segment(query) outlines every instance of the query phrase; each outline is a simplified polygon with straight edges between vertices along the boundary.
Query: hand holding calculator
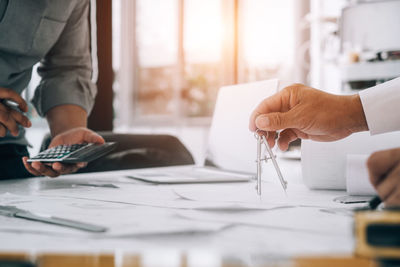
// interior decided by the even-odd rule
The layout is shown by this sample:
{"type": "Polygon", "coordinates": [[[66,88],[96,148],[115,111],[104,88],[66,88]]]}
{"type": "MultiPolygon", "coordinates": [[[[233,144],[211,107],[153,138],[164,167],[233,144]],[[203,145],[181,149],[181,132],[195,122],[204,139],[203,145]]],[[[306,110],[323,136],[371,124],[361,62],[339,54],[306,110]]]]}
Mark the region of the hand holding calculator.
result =
{"type": "Polygon", "coordinates": [[[45,150],[41,152],[37,155],[27,160],[27,162],[36,162],[51,163],[55,162],[66,163],[70,163],[89,162],[93,160],[103,156],[113,150],[116,146],[116,142],[106,142],[108,143],[100,144],[88,143],[68,145],[61,145],[45,150]]]}

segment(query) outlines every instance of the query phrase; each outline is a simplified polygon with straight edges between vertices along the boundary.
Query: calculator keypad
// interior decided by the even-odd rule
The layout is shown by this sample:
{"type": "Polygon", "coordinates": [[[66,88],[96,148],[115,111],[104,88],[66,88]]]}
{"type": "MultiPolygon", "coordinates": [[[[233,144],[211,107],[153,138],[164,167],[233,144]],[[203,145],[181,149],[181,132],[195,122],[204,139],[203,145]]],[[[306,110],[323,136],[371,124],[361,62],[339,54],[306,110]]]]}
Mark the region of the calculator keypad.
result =
{"type": "Polygon", "coordinates": [[[65,157],[71,154],[84,147],[90,145],[88,144],[76,144],[72,145],[62,145],[48,149],[44,151],[43,151],[33,158],[31,159],[41,159],[45,160],[54,159],[60,159],[65,157]]]}
{"type": "Polygon", "coordinates": [[[33,162],[37,161],[50,163],[55,162],[73,163],[84,162],[88,162],[98,158],[108,153],[116,147],[116,142],[109,142],[104,144],[98,144],[90,143],[67,145],[62,145],[48,149],[39,153],[38,155],[32,158],[28,159],[28,162],[33,162]]]}

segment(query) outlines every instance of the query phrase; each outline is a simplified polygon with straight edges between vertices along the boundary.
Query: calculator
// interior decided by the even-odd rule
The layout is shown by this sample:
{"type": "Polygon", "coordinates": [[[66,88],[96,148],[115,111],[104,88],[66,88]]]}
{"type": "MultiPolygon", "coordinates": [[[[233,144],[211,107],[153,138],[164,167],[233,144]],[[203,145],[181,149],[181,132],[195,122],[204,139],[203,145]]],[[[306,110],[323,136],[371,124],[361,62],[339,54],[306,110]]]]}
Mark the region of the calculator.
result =
{"type": "Polygon", "coordinates": [[[70,163],[89,162],[93,160],[103,156],[113,150],[116,146],[116,142],[106,142],[108,143],[100,144],[88,143],[80,144],[66,145],[62,145],[47,149],[41,152],[37,155],[27,160],[29,162],[40,162],[51,163],[53,162],[70,163]]]}

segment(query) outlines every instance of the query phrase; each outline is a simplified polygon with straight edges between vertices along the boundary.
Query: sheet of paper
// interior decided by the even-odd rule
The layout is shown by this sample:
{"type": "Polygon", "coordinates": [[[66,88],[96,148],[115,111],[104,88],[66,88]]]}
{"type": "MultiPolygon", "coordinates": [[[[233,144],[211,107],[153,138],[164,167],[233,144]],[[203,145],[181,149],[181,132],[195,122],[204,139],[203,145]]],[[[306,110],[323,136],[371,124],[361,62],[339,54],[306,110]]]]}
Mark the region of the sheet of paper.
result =
{"type": "Polygon", "coordinates": [[[272,183],[264,181],[262,184],[263,192],[262,196],[260,198],[256,193],[255,188],[255,183],[251,183],[231,185],[197,185],[196,187],[184,186],[174,187],[174,191],[183,198],[204,203],[208,202],[221,203],[233,203],[245,206],[256,205],[267,208],[285,206],[310,206],[328,208],[338,208],[343,207],[343,204],[332,201],[336,198],[347,194],[343,191],[321,190],[311,190],[300,184],[293,184],[290,186],[285,194],[279,183],[272,183]]]}
{"type": "MultiPolygon", "coordinates": [[[[139,249],[147,248],[153,251],[155,247],[175,247],[185,249],[201,247],[214,250],[233,251],[243,253],[267,253],[271,255],[294,255],[304,253],[351,253],[353,241],[352,234],[345,235],[347,227],[346,221],[351,217],[342,204],[335,203],[331,200],[346,193],[342,191],[313,191],[297,183],[290,183],[297,177],[288,177],[290,188],[286,197],[274,176],[263,183],[264,192],[260,201],[255,192],[254,183],[187,185],[149,185],[124,177],[135,170],[106,173],[98,173],[64,176],[56,179],[40,178],[0,182],[0,192],[4,193],[8,190],[13,193],[5,195],[6,203],[41,213],[56,215],[65,218],[77,219],[98,224],[103,222],[113,230],[110,235],[98,236],[76,230],[0,216],[0,240],[9,240],[10,242],[0,242],[0,248],[7,249],[13,248],[19,251],[23,248],[64,250],[76,249],[80,251],[86,248],[99,250],[120,248],[139,249]],[[112,183],[120,188],[80,186],[73,186],[79,183],[93,183],[100,184],[112,183]],[[335,234],[327,232],[330,226],[335,234]],[[304,213],[291,210],[304,209],[304,213]],[[318,216],[322,217],[320,226],[318,216]],[[294,223],[299,220],[298,228],[294,223]],[[283,218],[288,221],[281,224],[283,218]]],[[[297,170],[291,175],[299,177],[300,168],[297,163],[284,168],[283,172],[297,170]]]]}
{"type": "Polygon", "coordinates": [[[82,188],[60,189],[48,190],[38,193],[39,196],[55,197],[80,200],[93,200],[101,202],[119,203],[142,207],[149,207],[175,209],[216,210],[214,211],[227,210],[234,210],[238,211],[249,210],[266,210],[277,207],[276,205],[267,202],[263,203],[259,202],[246,203],[218,201],[196,201],[176,193],[175,191],[176,187],[165,187],[161,188],[156,186],[142,186],[137,185],[128,189],[126,187],[122,190],[112,192],[110,189],[98,188],[89,190],[82,188]]]}
{"type": "Polygon", "coordinates": [[[275,262],[274,259],[291,258],[298,256],[310,255],[317,256],[319,255],[323,257],[327,255],[352,255],[354,248],[354,240],[353,235],[328,235],[315,233],[311,233],[307,231],[298,231],[282,230],[275,228],[242,225],[241,227],[234,227],[229,231],[222,231],[218,236],[219,246],[226,251],[235,251],[230,256],[239,259],[239,266],[265,266],[265,262],[275,262]],[[270,259],[261,263],[262,259],[270,259]]]}
{"type": "MultiPolygon", "coordinates": [[[[253,183],[236,183],[192,185],[158,185],[143,183],[124,183],[122,182],[134,180],[125,177],[119,178],[114,176],[114,183],[111,177],[105,178],[96,177],[91,179],[101,183],[112,183],[119,186],[119,188],[76,186],[72,186],[79,183],[89,183],[92,181],[86,176],[79,176],[79,178],[73,176],[67,177],[65,176],[59,179],[47,180],[42,180],[34,194],[42,196],[93,200],[129,204],[139,206],[182,209],[221,210],[225,209],[230,210],[237,210],[250,209],[254,210],[267,209],[275,207],[274,203],[269,203],[266,201],[260,205],[260,201],[236,203],[232,203],[221,201],[192,201],[177,194],[174,190],[181,187],[186,188],[207,188],[212,191],[215,187],[218,190],[229,194],[230,190],[238,187],[240,190],[247,191],[257,201],[253,183]]],[[[134,174],[140,172],[144,170],[133,170],[122,173],[124,176],[134,174]]],[[[189,166],[184,168],[179,167],[167,169],[180,170],[190,168],[194,168],[189,166]]],[[[283,193],[282,189],[278,189],[281,195],[283,193]]]]}
{"type": "Polygon", "coordinates": [[[370,182],[369,177],[368,169],[366,163],[369,155],[356,155],[352,154],[347,156],[346,167],[346,183],[347,193],[350,195],[358,195],[360,196],[365,195],[369,196],[376,195],[376,191],[370,182]]]}
{"type": "Polygon", "coordinates": [[[88,223],[104,226],[108,228],[108,232],[95,234],[70,228],[10,217],[0,216],[0,231],[4,232],[27,233],[32,233],[73,237],[103,238],[154,235],[160,234],[164,235],[169,234],[216,232],[228,226],[224,223],[204,222],[195,222],[177,217],[174,212],[168,209],[163,209],[147,207],[137,207],[127,204],[95,201],[79,199],[80,200],[54,197],[23,196],[12,194],[2,194],[0,197],[0,205],[10,205],[38,214],[43,214],[88,223]]]}
{"type": "Polygon", "coordinates": [[[333,213],[323,211],[319,208],[313,207],[299,207],[289,208],[283,208],[260,212],[247,212],[246,214],[238,213],[197,211],[185,211],[181,210],[177,212],[183,217],[199,221],[227,223],[229,224],[278,229],[289,231],[298,231],[324,235],[337,235],[346,236],[352,234],[353,226],[353,221],[352,217],[345,214],[333,213]]]}
{"type": "MultiPolygon", "coordinates": [[[[114,184],[120,185],[120,188],[86,187],[77,186],[73,187],[67,184],[75,184],[82,180],[66,178],[45,181],[52,184],[46,186],[41,183],[40,188],[36,193],[43,196],[93,200],[128,204],[140,206],[182,209],[215,210],[236,210],[238,211],[247,209],[258,210],[266,210],[282,206],[295,206],[302,205],[340,208],[341,204],[333,201],[333,199],[339,196],[345,195],[345,192],[339,191],[316,191],[307,189],[303,184],[290,183],[288,189],[287,194],[285,194],[277,180],[270,178],[271,181],[264,181],[263,186],[263,193],[260,199],[255,192],[255,183],[251,182],[245,183],[221,184],[172,185],[156,185],[139,183],[135,184],[128,183],[120,184],[119,182],[129,181],[133,179],[114,177],[114,184]]],[[[95,177],[98,182],[106,182],[106,180],[95,177]]],[[[135,171],[124,172],[125,175],[135,173],[135,171]]],[[[107,181],[112,182],[110,176],[107,181]]]]}
{"type": "Polygon", "coordinates": [[[215,183],[238,182],[246,182],[254,178],[254,176],[250,174],[242,174],[234,172],[229,171],[225,171],[214,168],[200,167],[195,166],[193,167],[171,168],[167,169],[158,169],[156,168],[152,169],[138,170],[126,177],[151,183],[162,184],[174,184],[197,183],[215,183]]]}
{"type": "Polygon", "coordinates": [[[278,89],[278,80],[274,79],[265,81],[222,87],[219,91],[213,117],[206,154],[206,158],[222,169],[255,173],[256,142],[253,133],[248,130],[249,117],[254,109],[263,99],[276,93],[278,89]]]}

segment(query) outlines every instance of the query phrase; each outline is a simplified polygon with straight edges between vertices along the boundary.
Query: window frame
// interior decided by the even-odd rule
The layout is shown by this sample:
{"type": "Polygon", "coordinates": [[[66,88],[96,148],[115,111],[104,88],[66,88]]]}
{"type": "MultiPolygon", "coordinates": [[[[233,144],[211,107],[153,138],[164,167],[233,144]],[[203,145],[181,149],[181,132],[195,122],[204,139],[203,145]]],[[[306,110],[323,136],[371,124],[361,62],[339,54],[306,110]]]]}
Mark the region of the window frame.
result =
{"type": "MultiPolygon", "coordinates": [[[[115,95],[114,106],[118,106],[119,111],[116,115],[116,127],[121,126],[128,127],[140,125],[160,126],[167,125],[211,125],[211,117],[186,117],[182,111],[181,91],[185,83],[184,78],[185,67],[184,52],[184,18],[185,0],[177,0],[178,20],[178,47],[174,78],[173,105],[177,107],[172,115],[139,115],[135,108],[135,104],[138,100],[138,68],[139,70],[137,39],[136,34],[136,0],[121,0],[121,19],[120,23],[121,27],[120,54],[120,63],[119,70],[124,70],[117,73],[117,78],[114,84],[115,95]]],[[[227,25],[235,25],[233,30],[230,36],[225,36],[224,50],[222,56],[223,73],[222,82],[223,85],[234,84],[238,82],[237,70],[238,60],[238,23],[238,10],[239,0],[221,0],[224,21],[228,21],[227,25]]]]}

